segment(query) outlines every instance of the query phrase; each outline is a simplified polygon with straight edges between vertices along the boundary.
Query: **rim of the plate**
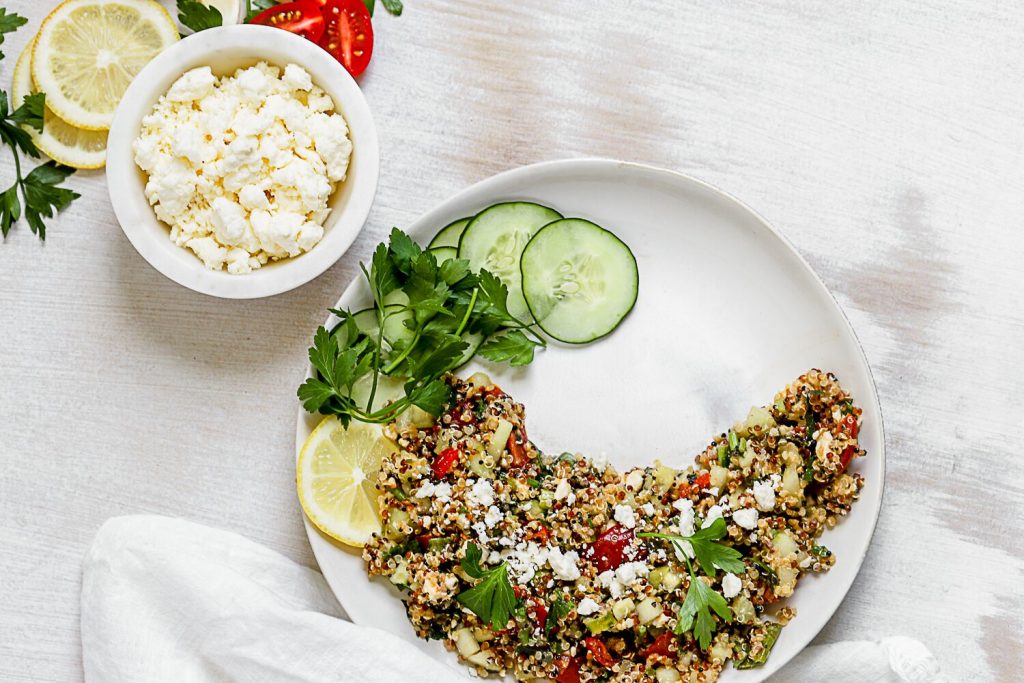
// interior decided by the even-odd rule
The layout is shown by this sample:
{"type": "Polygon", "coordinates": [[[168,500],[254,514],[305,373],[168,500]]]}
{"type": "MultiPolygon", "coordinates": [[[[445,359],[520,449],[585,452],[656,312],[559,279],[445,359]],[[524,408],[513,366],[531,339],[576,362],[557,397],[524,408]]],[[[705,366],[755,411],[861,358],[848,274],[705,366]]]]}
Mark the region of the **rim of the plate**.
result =
{"type": "MultiPolygon", "coordinates": [[[[807,647],[829,621],[845,600],[862,567],[877,527],[885,491],[885,455],[886,445],[884,419],[875,379],[862,344],[843,308],[821,278],[788,238],[779,231],[759,213],[733,195],[705,181],[685,173],[647,164],[596,157],[545,161],[509,169],[474,183],[441,202],[415,220],[409,229],[414,232],[416,226],[425,223],[437,223],[447,210],[447,206],[456,196],[485,192],[489,186],[514,182],[519,176],[557,172],[587,171],[600,167],[626,168],[654,174],[695,185],[735,205],[750,215],[784,245],[803,267],[838,312],[851,336],[866,374],[877,412],[879,436],[877,459],[880,470],[879,491],[871,512],[870,531],[855,551],[855,567],[839,590],[841,596],[834,609],[816,625],[808,625],[805,630],[797,635],[796,646],[788,656],[772,661],[761,680],[778,671],[807,647]]],[[[303,513],[303,520],[314,556],[320,565],[320,553],[328,549],[347,551],[326,538],[303,513]]],[[[296,426],[296,460],[308,433],[305,414],[300,405],[296,426]]],[[[349,612],[343,597],[344,593],[334,586],[331,577],[324,576],[339,603],[349,612]]],[[[338,300],[337,306],[353,286],[359,286],[358,275],[344,289],[338,300]]],[[[357,624],[361,621],[350,614],[352,621],[357,624]]],[[[306,376],[310,376],[311,365],[306,376]]]]}

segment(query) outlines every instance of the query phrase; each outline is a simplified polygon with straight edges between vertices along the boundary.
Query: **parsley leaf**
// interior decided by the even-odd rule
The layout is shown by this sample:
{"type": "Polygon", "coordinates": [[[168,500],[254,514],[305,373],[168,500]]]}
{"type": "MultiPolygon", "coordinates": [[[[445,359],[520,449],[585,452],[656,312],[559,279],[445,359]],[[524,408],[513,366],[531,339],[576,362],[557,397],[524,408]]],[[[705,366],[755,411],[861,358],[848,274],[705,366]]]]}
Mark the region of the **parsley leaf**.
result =
{"type": "Polygon", "coordinates": [[[717,542],[727,534],[727,525],[724,519],[719,518],[706,528],[701,529],[691,536],[659,533],[639,533],[639,537],[654,538],[668,540],[679,547],[684,543],[689,543],[698,562],[705,573],[712,577],[716,576],[716,568],[727,572],[740,573],[745,572],[745,566],[742,560],[742,554],[734,548],[717,542]]]}
{"type": "Polygon", "coordinates": [[[468,261],[455,259],[439,265],[434,253],[424,250],[396,227],[391,233],[389,241],[376,246],[368,266],[360,264],[373,298],[376,324],[361,315],[359,324],[349,311],[330,309],[341,321],[331,332],[322,327],[317,330],[308,354],[316,374],[304,382],[296,392],[306,411],[337,415],[346,426],[351,419],[374,423],[390,422],[411,405],[438,416],[451,399],[451,389],[443,377],[473,358],[466,335],[495,336],[479,351],[485,358],[518,366],[532,362],[536,347],[547,345],[543,338],[507,314],[507,288],[495,275],[482,271],[479,276],[471,272],[468,261]],[[382,374],[403,381],[405,395],[381,407],[373,399],[382,374]],[[365,405],[357,405],[351,396],[355,382],[369,375],[371,390],[365,405]]]}
{"type": "Polygon", "coordinates": [[[489,340],[477,352],[486,359],[497,362],[509,362],[512,367],[527,365],[533,361],[535,348],[539,344],[528,338],[521,330],[512,330],[489,340]]]}
{"type": "Polygon", "coordinates": [[[471,577],[480,579],[476,585],[458,594],[455,599],[476,614],[479,618],[496,630],[505,628],[515,609],[517,601],[508,576],[508,565],[504,562],[493,569],[485,570],[479,565],[483,553],[477,545],[471,542],[467,544],[465,557],[462,562],[462,568],[471,577]]]}
{"type": "MultiPolygon", "coordinates": [[[[28,19],[15,13],[7,14],[7,9],[0,6],[0,44],[4,43],[5,34],[13,32],[22,26],[27,23],[28,19]]],[[[0,52],[0,60],[4,57],[0,52]]]]}
{"type": "Polygon", "coordinates": [[[45,239],[45,226],[42,217],[51,218],[55,211],[61,211],[80,195],[70,189],[59,187],[58,183],[63,182],[75,170],[50,161],[33,169],[22,181],[22,191],[25,201],[25,219],[29,224],[31,231],[42,239],[45,239]]]}
{"type": "Polygon", "coordinates": [[[207,5],[197,0],[177,0],[178,18],[180,23],[195,32],[223,25],[223,17],[220,11],[211,5],[207,5]]]}
{"type": "Polygon", "coordinates": [[[387,11],[394,16],[400,16],[404,8],[403,4],[401,0],[381,0],[382,3],[387,11]]]}
{"type": "Polygon", "coordinates": [[[692,630],[701,650],[707,649],[716,626],[712,611],[727,623],[732,621],[732,613],[724,597],[701,580],[696,574],[684,548],[687,542],[701,569],[710,577],[715,577],[718,569],[728,572],[741,573],[745,571],[742,554],[733,547],[717,542],[727,534],[727,525],[724,519],[718,518],[709,526],[699,530],[690,536],[648,532],[636,534],[640,537],[668,540],[679,550],[686,563],[690,576],[690,582],[685,599],[679,610],[675,633],[680,634],[692,630]]]}
{"type": "MultiPolygon", "coordinates": [[[[24,217],[32,233],[45,241],[46,227],[43,219],[52,217],[55,212],[63,210],[80,194],[58,185],[75,171],[50,160],[23,176],[21,153],[37,159],[40,154],[27,127],[42,131],[44,122],[45,96],[41,93],[28,95],[13,112],[6,91],[0,90],[0,140],[11,149],[14,161],[15,182],[0,194],[0,235],[6,238],[15,222],[24,217]]],[[[0,44],[6,34],[25,24],[26,20],[18,15],[6,13],[6,9],[0,7],[0,44]]]]}
{"type": "Polygon", "coordinates": [[[549,634],[558,627],[558,623],[567,616],[577,606],[563,594],[556,594],[551,601],[545,626],[545,633],[549,634]]]}

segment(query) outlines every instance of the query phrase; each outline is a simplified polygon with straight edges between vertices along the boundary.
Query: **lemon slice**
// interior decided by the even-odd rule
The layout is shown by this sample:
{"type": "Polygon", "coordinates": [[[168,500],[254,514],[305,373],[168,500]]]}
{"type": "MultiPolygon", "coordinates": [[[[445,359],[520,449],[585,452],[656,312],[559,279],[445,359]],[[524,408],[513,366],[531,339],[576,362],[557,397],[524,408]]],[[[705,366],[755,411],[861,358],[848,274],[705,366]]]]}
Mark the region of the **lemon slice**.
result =
{"type": "Polygon", "coordinates": [[[37,88],[45,93],[48,106],[62,119],[76,127],[92,130],[109,129],[117,106],[130,82],[149,61],[165,48],[179,39],[175,24],[166,10],[153,0],[65,0],[46,17],[36,38],[32,62],[32,77],[37,88]]]}
{"type": "Polygon", "coordinates": [[[299,500],[309,519],[325,534],[347,545],[364,546],[373,534],[382,532],[378,514],[376,481],[382,458],[397,452],[397,446],[384,436],[381,426],[353,421],[346,429],[335,416],[328,416],[319,424],[306,441],[299,455],[297,469],[297,484],[299,500]]]}
{"type": "MultiPolygon", "coordinates": [[[[102,168],[105,163],[107,131],[90,131],[74,127],[60,119],[47,105],[44,110],[44,127],[41,133],[29,126],[24,127],[30,134],[35,145],[45,154],[59,163],[79,169],[93,169],[102,168]]],[[[11,92],[13,109],[19,108],[27,96],[33,92],[31,73],[31,62],[34,39],[20,55],[15,67],[11,92]]]]}

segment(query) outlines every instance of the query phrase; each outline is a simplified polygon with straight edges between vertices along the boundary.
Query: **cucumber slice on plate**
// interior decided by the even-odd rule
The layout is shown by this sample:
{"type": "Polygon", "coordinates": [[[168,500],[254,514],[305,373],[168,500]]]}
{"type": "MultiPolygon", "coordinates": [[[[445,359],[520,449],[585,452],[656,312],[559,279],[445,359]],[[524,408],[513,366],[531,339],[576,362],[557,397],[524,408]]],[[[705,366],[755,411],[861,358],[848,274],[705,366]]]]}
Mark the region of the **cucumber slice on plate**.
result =
{"type": "Polygon", "coordinates": [[[638,273],[636,261],[628,246],[611,232],[589,221],[572,218],[550,223],[537,232],[526,246],[522,254],[521,265],[523,292],[532,315],[544,332],[560,341],[576,344],[588,343],[606,335],[616,328],[634,306],[638,291],[638,273]]]}
{"type": "Polygon", "coordinates": [[[524,249],[530,240],[543,226],[562,218],[561,214],[547,207],[528,202],[509,202],[491,206],[480,213],[470,221],[460,239],[458,251],[459,258],[467,259],[474,270],[485,269],[500,278],[509,290],[508,309],[511,314],[524,322],[528,320],[529,310],[523,297],[521,282],[520,259],[524,249]]]}
{"type": "Polygon", "coordinates": [[[435,256],[438,266],[446,261],[457,257],[457,247],[442,246],[444,247],[432,247],[428,249],[435,256]]]}
{"type": "Polygon", "coordinates": [[[405,307],[409,305],[409,297],[401,290],[394,290],[383,298],[385,313],[383,327],[383,337],[393,348],[397,342],[410,343],[414,337],[414,332],[404,324],[413,318],[413,312],[405,307]]]}
{"type": "Polygon", "coordinates": [[[443,228],[435,235],[428,245],[428,249],[440,247],[450,247],[457,248],[459,243],[460,238],[465,228],[473,218],[469,217],[456,220],[443,228]]]}

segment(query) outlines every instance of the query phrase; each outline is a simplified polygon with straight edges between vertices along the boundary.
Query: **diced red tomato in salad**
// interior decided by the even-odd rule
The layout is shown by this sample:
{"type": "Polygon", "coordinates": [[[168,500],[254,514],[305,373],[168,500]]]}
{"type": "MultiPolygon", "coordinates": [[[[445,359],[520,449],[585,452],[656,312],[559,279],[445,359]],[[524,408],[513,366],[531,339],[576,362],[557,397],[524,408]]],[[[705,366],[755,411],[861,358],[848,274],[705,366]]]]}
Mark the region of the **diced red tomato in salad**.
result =
{"type": "Polygon", "coordinates": [[[512,467],[517,468],[523,467],[530,463],[530,459],[527,453],[525,445],[527,439],[524,427],[518,427],[509,434],[508,440],[506,445],[512,456],[512,467]]]}
{"type": "Polygon", "coordinates": [[[707,489],[710,485],[710,472],[703,472],[695,479],[694,486],[699,490],[707,489]]]}
{"type": "Polygon", "coordinates": [[[548,614],[548,610],[546,605],[539,597],[533,596],[529,601],[528,612],[533,618],[539,628],[544,629],[546,625],[548,614]]]}
{"type": "MultiPolygon", "coordinates": [[[[602,533],[589,547],[585,552],[585,557],[595,563],[599,572],[616,569],[626,561],[625,553],[627,548],[633,544],[635,537],[634,531],[620,525],[614,525],[602,533]]],[[[646,548],[637,548],[636,558],[641,559],[646,556],[646,548]]]]}
{"type": "Polygon", "coordinates": [[[610,667],[614,665],[616,661],[607,648],[603,641],[596,637],[591,636],[583,639],[584,644],[593,657],[594,660],[603,666],[610,667]]]}
{"type": "Polygon", "coordinates": [[[666,631],[656,638],[654,642],[647,646],[647,647],[639,653],[642,658],[646,658],[654,655],[671,656],[671,646],[675,638],[674,634],[670,631],[666,631]]]}
{"type": "Polygon", "coordinates": [[[850,414],[845,416],[841,421],[840,424],[841,429],[852,438],[857,438],[859,427],[857,419],[855,415],[850,414]]]}
{"type": "Polygon", "coordinates": [[[581,658],[575,657],[561,656],[555,660],[557,666],[562,669],[555,679],[556,683],[580,683],[580,669],[582,662],[581,658]]]}
{"type": "Polygon", "coordinates": [[[851,445],[846,448],[840,455],[841,467],[842,471],[846,469],[856,454],[857,450],[851,445]]]}
{"type": "Polygon", "coordinates": [[[431,465],[433,475],[435,479],[442,479],[451,472],[460,457],[460,452],[455,448],[448,448],[443,450],[440,454],[436,455],[431,465]]]}

